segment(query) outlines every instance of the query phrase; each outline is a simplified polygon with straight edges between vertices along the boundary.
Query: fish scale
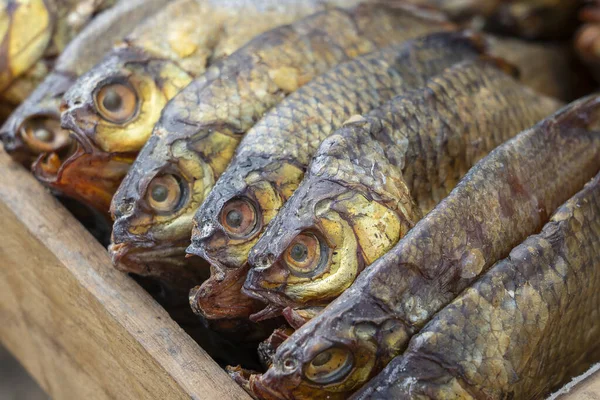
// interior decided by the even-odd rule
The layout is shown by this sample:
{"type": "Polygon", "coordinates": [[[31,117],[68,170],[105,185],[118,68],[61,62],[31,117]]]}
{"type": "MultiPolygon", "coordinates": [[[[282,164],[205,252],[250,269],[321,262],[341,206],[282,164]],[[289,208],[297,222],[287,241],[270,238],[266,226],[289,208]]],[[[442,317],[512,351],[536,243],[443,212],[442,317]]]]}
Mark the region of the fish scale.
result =
{"type": "MultiPolygon", "coordinates": [[[[329,282],[336,273],[334,266],[338,261],[329,261],[330,268],[320,274],[297,280],[280,278],[287,271],[284,262],[279,259],[300,232],[320,230],[318,210],[321,204],[332,203],[325,208],[339,212],[343,219],[358,226],[358,220],[367,216],[371,218],[370,226],[376,226],[379,219],[375,212],[362,205],[356,205],[358,216],[342,205],[352,196],[362,196],[394,213],[401,226],[397,235],[388,235],[388,223],[362,234],[356,227],[353,233],[362,244],[356,253],[368,254],[365,264],[369,264],[388,250],[424,215],[453,189],[470,167],[494,148],[560,106],[556,101],[537,95],[497,68],[497,60],[483,58],[463,62],[430,79],[425,86],[402,95],[361,117],[355,118],[324,141],[314,157],[308,173],[298,189],[272,222],[251,252],[250,264],[257,267],[250,270],[245,289],[279,307],[302,308],[308,306],[323,306],[352,283],[352,279],[339,277],[333,284],[329,282]],[[378,250],[372,245],[378,234],[387,236],[387,245],[378,250]],[[273,293],[286,294],[286,299],[278,296],[273,293]],[[277,258],[277,263],[269,262],[269,258],[277,258]],[[474,123],[471,114],[480,121],[474,123]]],[[[341,241],[330,240],[333,248],[348,252],[341,241]]],[[[365,267],[355,256],[353,270],[357,274],[365,267]]],[[[352,262],[347,258],[340,262],[340,271],[352,262]]]]}
{"type": "Polygon", "coordinates": [[[426,216],[393,248],[359,276],[355,283],[320,314],[300,328],[277,351],[271,368],[260,378],[251,379],[250,384],[257,392],[294,394],[298,398],[307,393],[317,393],[335,398],[356,390],[404,350],[411,336],[424,326],[431,318],[498,260],[507,256],[510,250],[530,235],[539,231],[547,221],[550,213],[570,197],[600,170],[600,138],[598,126],[600,99],[596,96],[589,96],[571,104],[497,148],[473,167],[453,191],[426,216]],[[351,373],[333,378],[325,387],[306,380],[302,372],[317,355],[330,350],[337,345],[353,366],[351,373]],[[283,365],[292,366],[284,370],[283,365]]]}
{"type": "MultiPolygon", "coordinates": [[[[231,163],[196,214],[197,226],[193,232],[193,238],[208,236],[206,232],[207,221],[213,226],[224,201],[245,195],[253,175],[274,189],[283,202],[296,187],[299,178],[287,175],[282,166],[287,163],[294,167],[293,172],[305,170],[319,144],[351,115],[364,113],[384,103],[403,91],[421,86],[432,76],[461,60],[477,57],[481,50],[479,41],[464,33],[440,33],[384,49],[342,64],[317,78],[290,96],[268,113],[244,137],[231,163]]],[[[195,294],[206,299],[198,299],[203,305],[197,310],[207,316],[215,303],[223,309],[223,301],[214,298],[222,290],[215,280],[228,282],[227,278],[214,278],[195,294]]],[[[221,252],[223,264],[227,258],[226,253],[236,253],[242,264],[255,237],[248,240],[232,240],[233,248],[227,243],[214,249],[205,241],[205,251],[212,257],[219,258],[213,251],[221,252]]],[[[256,205],[265,225],[277,210],[256,205]]],[[[193,250],[198,241],[194,240],[188,251],[193,250]]],[[[237,294],[241,301],[246,297],[241,294],[237,294]]]]}
{"type": "MultiPolygon", "coordinates": [[[[312,79],[340,63],[362,54],[430,32],[455,29],[438,14],[394,2],[364,4],[349,10],[332,8],[287,25],[279,27],[255,37],[239,50],[209,68],[205,75],[186,87],[166,106],[150,140],[146,143],[113,199],[111,209],[115,219],[112,250],[116,260],[126,266],[127,254],[144,251],[146,245],[161,248],[189,243],[193,215],[229,162],[243,134],[262,117],[265,112],[312,79]],[[164,174],[176,177],[185,193],[185,199],[170,212],[157,212],[146,205],[147,189],[164,174]]],[[[168,271],[158,268],[155,273],[158,277],[175,274],[169,266],[168,271]]],[[[131,269],[138,270],[138,266],[131,262],[131,269]]],[[[156,265],[163,261],[157,256],[156,265]]],[[[190,263],[198,261],[191,258],[190,263]]]]}
{"type": "Polygon", "coordinates": [[[582,373],[594,362],[600,360],[600,348],[594,339],[600,331],[599,317],[600,297],[597,287],[600,283],[600,174],[581,191],[558,209],[550,221],[539,234],[531,236],[511,251],[509,257],[495,264],[490,270],[443,309],[412,339],[406,352],[394,360],[353,399],[404,399],[424,397],[429,399],[474,398],[498,399],[509,398],[541,398],[573,377],[582,373]]]}

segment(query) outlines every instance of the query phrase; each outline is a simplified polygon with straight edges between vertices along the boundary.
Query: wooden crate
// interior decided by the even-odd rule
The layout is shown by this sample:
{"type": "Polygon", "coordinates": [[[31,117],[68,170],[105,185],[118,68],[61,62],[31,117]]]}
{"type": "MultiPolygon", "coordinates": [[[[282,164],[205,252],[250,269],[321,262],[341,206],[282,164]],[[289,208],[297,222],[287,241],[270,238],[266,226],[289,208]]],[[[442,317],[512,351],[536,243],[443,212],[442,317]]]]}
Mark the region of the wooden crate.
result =
{"type": "Polygon", "coordinates": [[[233,381],[169,316],[141,287],[125,274],[113,269],[107,252],[25,169],[11,161],[0,148],[0,340],[19,360],[49,395],[55,399],[250,399],[233,381]]]}
{"type": "MultiPolygon", "coordinates": [[[[0,340],[19,360],[49,395],[54,399],[155,399],[251,399],[168,315],[141,287],[125,274],[113,269],[107,252],[25,169],[13,162],[0,149],[0,340]]],[[[600,399],[600,372],[582,382],[560,399],[600,399]]]]}

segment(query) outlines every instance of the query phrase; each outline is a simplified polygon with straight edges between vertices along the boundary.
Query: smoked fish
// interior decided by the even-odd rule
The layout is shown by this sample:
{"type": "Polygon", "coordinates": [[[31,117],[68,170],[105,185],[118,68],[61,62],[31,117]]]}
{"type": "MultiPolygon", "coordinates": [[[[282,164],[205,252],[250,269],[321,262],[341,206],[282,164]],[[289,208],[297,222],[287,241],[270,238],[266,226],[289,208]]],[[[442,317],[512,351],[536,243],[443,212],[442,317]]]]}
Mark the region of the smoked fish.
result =
{"type": "Polygon", "coordinates": [[[66,149],[71,143],[68,131],[61,129],[59,120],[61,99],[66,90],[74,83],[77,77],[87,71],[120,39],[133,29],[135,25],[164,6],[169,0],[132,0],[123,1],[94,18],[76,38],[69,43],[55,63],[54,69],[34,91],[13,113],[0,129],[0,137],[7,152],[28,165],[41,153],[66,149]]]}
{"type": "Polygon", "coordinates": [[[190,243],[193,216],[229,162],[244,133],[254,125],[268,110],[304,84],[339,63],[386,46],[436,31],[454,29],[442,16],[394,2],[360,5],[350,10],[332,8],[259,35],[228,57],[210,67],[204,75],[190,84],[169,102],[149,139],[113,198],[111,212],[115,220],[110,250],[116,266],[124,270],[161,278],[176,277],[189,290],[195,283],[189,273],[197,269],[198,257],[185,259],[185,250],[190,243]]]}
{"type": "Polygon", "coordinates": [[[20,76],[26,73],[39,63],[38,69],[43,66],[43,62],[59,55],[71,40],[97,12],[114,4],[116,0],[2,0],[0,4],[0,61],[0,97],[4,103],[14,96],[6,96],[5,90],[15,92],[14,88],[9,88],[20,76]]]}
{"type": "Polygon", "coordinates": [[[65,157],[58,154],[50,154],[37,164],[33,172],[47,184],[68,196],[76,198],[108,215],[111,199],[139,151],[147,141],[167,102],[194,79],[204,73],[209,64],[230,54],[256,35],[276,26],[288,23],[332,5],[357,2],[338,0],[319,1],[275,0],[176,0],[138,26],[94,67],[80,77],[65,94],[61,120],[63,128],[70,130],[81,144],[80,149],[65,157]]]}
{"type": "Polygon", "coordinates": [[[411,229],[401,241],[360,275],[354,284],[317,316],[305,324],[277,349],[271,367],[263,376],[250,376],[248,385],[252,392],[264,399],[281,398],[307,399],[312,398],[342,399],[358,389],[379,372],[395,357],[404,351],[409,340],[440,310],[449,303],[492,265],[509,254],[512,249],[532,234],[540,232],[552,212],[573,195],[600,170],[600,96],[592,95],[572,103],[497,148],[475,165],[445,199],[411,229]]]}
{"type": "Polygon", "coordinates": [[[191,297],[192,307],[208,319],[237,317],[245,318],[262,308],[260,304],[240,293],[248,269],[247,262],[248,253],[264,231],[267,225],[298,186],[314,153],[321,142],[352,115],[365,113],[383,104],[405,90],[422,86],[427,80],[455,63],[478,56],[482,50],[480,38],[460,33],[443,32],[434,34],[383,49],[343,63],[315,79],[289,96],[270,111],[244,136],[231,162],[195,215],[192,243],[186,252],[202,257],[213,265],[213,275],[191,297]]]}
{"type": "Polygon", "coordinates": [[[508,258],[500,261],[442,310],[412,339],[405,353],[395,359],[375,378],[352,399],[360,399],[542,399],[573,377],[585,372],[593,363],[600,360],[600,291],[600,174],[558,210],[539,234],[531,236],[512,250],[508,258]]]}
{"type": "Polygon", "coordinates": [[[398,97],[368,114],[354,118],[322,143],[304,180],[270,225],[252,250],[249,261],[252,266],[244,287],[245,291],[269,304],[265,315],[254,315],[253,320],[276,316],[286,308],[286,316],[294,326],[304,308],[324,307],[348,288],[362,271],[391,249],[414,225],[449,193],[474,164],[495,148],[558,109],[561,103],[535,93],[499,68],[497,60],[485,58],[464,61],[435,76],[423,87],[398,97]]]}

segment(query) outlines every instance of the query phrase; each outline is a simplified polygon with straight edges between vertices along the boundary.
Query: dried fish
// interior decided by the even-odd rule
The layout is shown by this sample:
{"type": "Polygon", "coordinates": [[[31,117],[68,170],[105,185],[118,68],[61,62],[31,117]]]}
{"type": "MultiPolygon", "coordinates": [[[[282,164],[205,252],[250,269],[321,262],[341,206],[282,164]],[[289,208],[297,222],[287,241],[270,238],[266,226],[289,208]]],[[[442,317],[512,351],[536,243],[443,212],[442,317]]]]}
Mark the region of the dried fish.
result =
{"type": "Polygon", "coordinates": [[[327,305],[350,286],[362,270],[391,249],[423,215],[427,213],[448,194],[475,163],[496,147],[559,108],[560,104],[554,100],[540,96],[497,68],[498,61],[485,58],[462,62],[430,80],[424,87],[398,98],[362,117],[356,118],[323,142],[313,161],[308,175],[265,232],[252,251],[250,262],[255,267],[250,270],[244,289],[270,305],[265,314],[254,315],[257,320],[274,316],[288,306],[287,314],[296,314],[304,308],[327,305]]]}
{"type": "Polygon", "coordinates": [[[420,87],[431,77],[462,60],[477,57],[481,50],[480,38],[458,33],[444,33],[435,34],[384,49],[343,63],[317,78],[289,96],[269,112],[245,135],[232,161],[195,215],[192,243],[187,252],[204,258],[212,264],[216,273],[191,296],[192,307],[208,319],[237,317],[245,318],[262,308],[262,304],[239,293],[247,272],[247,259],[250,248],[256,243],[268,224],[298,186],[318,145],[348,118],[357,113],[362,114],[383,104],[404,90],[420,87]]]}
{"type": "MultiPolygon", "coordinates": [[[[127,271],[137,270],[162,278],[166,276],[181,276],[193,269],[199,258],[184,259],[185,249],[189,244],[194,214],[229,162],[244,133],[274,105],[319,74],[342,62],[359,55],[427,33],[452,28],[440,15],[393,3],[361,5],[351,10],[335,8],[315,14],[289,25],[277,28],[258,36],[232,55],[210,67],[204,75],[185,88],[167,105],[157,126],[112,200],[111,211],[115,219],[111,250],[115,264],[127,271]],[[142,267],[139,263],[140,257],[144,257],[142,267]]],[[[194,282],[187,279],[188,289],[194,282]]]]}
{"type": "Polygon", "coordinates": [[[325,396],[331,399],[341,399],[358,389],[405,349],[410,337],[423,327],[431,318],[498,260],[507,256],[511,250],[528,236],[540,231],[549,218],[549,214],[579,190],[600,168],[600,97],[593,95],[574,102],[496,149],[474,166],[447,198],[426,216],[392,249],[361,274],[354,284],[320,314],[304,325],[279,347],[274,357],[272,367],[263,375],[250,377],[249,385],[253,392],[268,399],[277,397],[303,399],[325,396]]]}
{"type": "Polygon", "coordinates": [[[114,4],[116,0],[58,0],[54,1],[34,0],[4,0],[0,6],[0,36],[2,65],[0,67],[0,97],[2,101],[15,100],[16,95],[23,89],[22,83],[18,84],[21,90],[11,87],[20,76],[33,68],[37,64],[38,69],[43,65],[42,57],[49,59],[60,54],[70,41],[84,26],[95,13],[114,4]],[[11,92],[8,96],[4,95],[7,90],[11,92]]]}
{"type": "Polygon", "coordinates": [[[72,132],[81,144],[80,149],[66,156],[56,153],[45,156],[34,168],[36,175],[48,185],[69,196],[77,198],[104,213],[108,213],[111,199],[139,151],[147,141],[167,102],[194,79],[206,71],[209,64],[239,48],[252,37],[276,26],[290,22],[323,8],[327,4],[335,4],[343,1],[337,0],[299,2],[295,0],[277,1],[237,0],[224,2],[220,0],[176,0],[137,27],[98,64],[80,77],[65,94],[61,125],[72,132]],[[93,165],[93,168],[80,169],[82,165],[93,165]]]}
{"type": "Polygon", "coordinates": [[[7,151],[27,164],[31,163],[40,153],[55,151],[68,148],[71,143],[68,132],[60,128],[59,118],[60,114],[59,107],[63,95],[74,82],[78,76],[88,70],[113,46],[115,41],[123,37],[139,22],[165,5],[169,0],[131,0],[121,2],[95,18],[65,49],[55,63],[54,70],[16,110],[0,129],[0,136],[7,151]]]}
{"type": "Polygon", "coordinates": [[[532,399],[543,398],[570,378],[584,372],[595,362],[600,361],[600,349],[597,339],[600,333],[600,291],[600,179],[600,174],[580,192],[559,208],[541,233],[530,237],[511,251],[509,257],[499,262],[441,311],[412,339],[406,352],[395,359],[353,399],[412,399],[417,398],[440,399],[471,398],[500,399],[532,399]]]}

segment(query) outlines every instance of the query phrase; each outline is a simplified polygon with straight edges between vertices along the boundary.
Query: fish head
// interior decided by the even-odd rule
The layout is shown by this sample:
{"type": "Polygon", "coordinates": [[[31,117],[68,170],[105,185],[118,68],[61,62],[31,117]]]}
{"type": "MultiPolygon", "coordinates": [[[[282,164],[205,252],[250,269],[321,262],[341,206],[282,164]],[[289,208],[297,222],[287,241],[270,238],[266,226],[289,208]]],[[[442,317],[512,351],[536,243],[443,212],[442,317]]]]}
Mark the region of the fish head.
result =
{"type": "Polygon", "coordinates": [[[115,194],[111,204],[111,214],[114,220],[111,250],[115,264],[122,263],[136,269],[143,263],[169,263],[178,268],[205,262],[199,258],[185,260],[185,250],[189,244],[193,217],[197,209],[205,198],[207,193],[214,185],[214,172],[210,164],[203,159],[201,155],[189,148],[189,143],[184,140],[167,141],[162,138],[161,132],[155,132],[139,155],[115,194]]]}
{"type": "Polygon", "coordinates": [[[72,76],[58,72],[54,72],[47,76],[44,80],[24,102],[13,112],[0,129],[0,138],[6,151],[16,158],[22,160],[28,164],[35,160],[41,153],[59,152],[64,151],[73,144],[68,130],[61,128],[60,119],[60,104],[63,95],[75,80],[72,76]]]}
{"type": "Polygon", "coordinates": [[[260,310],[265,305],[240,293],[248,268],[247,259],[250,249],[256,242],[266,226],[276,214],[285,200],[299,183],[303,173],[302,169],[285,161],[240,155],[241,161],[230,166],[222,175],[196,214],[192,234],[192,243],[186,252],[202,257],[213,265],[214,271],[211,277],[191,299],[192,307],[199,313],[207,318],[233,318],[242,318],[247,320],[250,315],[260,310]]]}
{"type": "Polygon", "coordinates": [[[335,181],[326,176],[309,174],[269,226],[251,251],[249,262],[252,266],[244,285],[245,292],[282,309],[288,307],[295,309],[328,304],[350,286],[361,271],[390,249],[405,233],[407,229],[400,215],[387,203],[378,201],[362,188],[335,181]]]}
{"type": "Polygon", "coordinates": [[[306,323],[277,348],[270,367],[265,374],[249,376],[249,389],[260,398],[271,399],[310,399],[315,398],[344,399],[370,379],[378,366],[376,360],[378,346],[373,338],[377,335],[387,335],[385,329],[392,328],[389,324],[378,325],[342,305],[339,312],[324,314],[306,323]]]}
{"type": "Polygon", "coordinates": [[[69,197],[74,198],[98,211],[108,217],[111,200],[119,185],[135,159],[135,153],[114,154],[102,152],[94,146],[81,144],[78,140],[74,140],[69,148],[62,151],[41,154],[32,166],[32,171],[36,178],[49,187],[69,197]]]}
{"type": "MultiPolygon", "coordinates": [[[[201,101],[208,78],[216,71],[209,69],[204,76],[193,81],[168,103],[152,133],[114,197],[111,206],[111,213],[115,220],[113,232],[113,262],[132,260],[125,254],[143,253],[146,260],[159,260],[167,256],[172,263],[181,261],[190,242],[193,216],[229,163],[240,140],[243,132],[235,126],[220,121],[207,118],[199,107],[205,103],[201,101]]],[[[193,257],[185,260],[182,265],[205,263],[200,257],[193,257]]]]}
{"type": "Polygon", "coordinates": [[[242,160],[227,168],[196,214],[191,244],[188,253],[201,256],[218,268],[225,270],[229,268],[240,268],[246,264],[249,252],[260,236],[266,226],[275,216],[291,192],[299,184],[304,171],[288,162],[239,154],[237,158],[242,160]]]}
{"type": "Polygon", "coordinates": [[[140,151],[150,136],[154,126],[160,118],[161,112],[170,98],[191,81],[191,77],[185,72],[171,62],[153,58],[142,50],[135,47],[122,46],[116,48],[92,69],[81,76],[65,95],[61,120],[64,127],[73,131],[75,135],[81,136],[105,153],[127,153],[140,151]]]}

